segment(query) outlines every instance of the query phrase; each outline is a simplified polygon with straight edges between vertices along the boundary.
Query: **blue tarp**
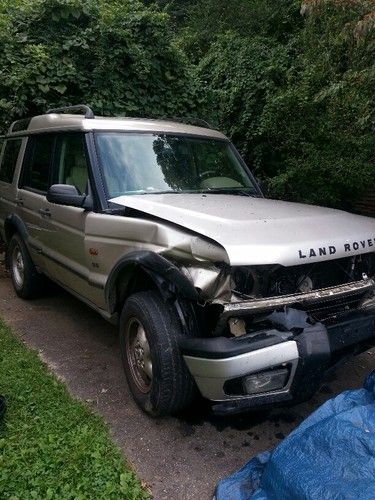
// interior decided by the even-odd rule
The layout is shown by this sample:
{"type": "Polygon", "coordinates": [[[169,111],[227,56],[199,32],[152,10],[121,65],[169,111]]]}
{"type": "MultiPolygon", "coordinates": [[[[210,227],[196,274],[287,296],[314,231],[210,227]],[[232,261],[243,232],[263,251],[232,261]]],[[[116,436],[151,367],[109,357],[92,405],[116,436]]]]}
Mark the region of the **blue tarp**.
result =
{"type": "Polygon", "coordinates": [[[228,478],[219,482],[216,491],[216,500],[272,500],[276,499],[291,500],[315,499],[319,500],[346,499],[375,500],[375,370],[366,379],[363,389],[344,392],[324,404],[310,416],[271,452],[262,453],[251,460],[240,470],[228,478]]]}

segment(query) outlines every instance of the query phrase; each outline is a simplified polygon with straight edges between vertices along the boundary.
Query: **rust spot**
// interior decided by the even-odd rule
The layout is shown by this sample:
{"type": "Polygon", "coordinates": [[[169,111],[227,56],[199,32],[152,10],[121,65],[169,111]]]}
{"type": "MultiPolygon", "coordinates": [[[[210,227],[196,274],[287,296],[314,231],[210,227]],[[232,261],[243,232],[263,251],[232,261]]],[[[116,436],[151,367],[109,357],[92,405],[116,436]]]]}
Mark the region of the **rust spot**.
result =
{"type": "Polygon", "coordinates": [[[89,254],[93,256],[97,256],[98,254],[98,250],[94,248],[89,248],[89,254]]]}

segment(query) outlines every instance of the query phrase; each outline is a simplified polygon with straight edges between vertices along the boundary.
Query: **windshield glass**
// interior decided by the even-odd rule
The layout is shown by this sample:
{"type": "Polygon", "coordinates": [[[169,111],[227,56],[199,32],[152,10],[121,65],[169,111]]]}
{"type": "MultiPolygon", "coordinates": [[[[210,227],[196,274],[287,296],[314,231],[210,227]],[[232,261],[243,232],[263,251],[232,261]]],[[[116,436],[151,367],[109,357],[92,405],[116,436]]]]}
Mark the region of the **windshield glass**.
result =
{"type": "Polygon", "coordinates": [[[159,134],[108,133],[96,133],[97,146],[109,197],[114,198],[122,195],[133,194],[181,193],[225,192],[253,195],[257,195],[258,191],[238,158],[229,142],[213,139],[159,134]]]}

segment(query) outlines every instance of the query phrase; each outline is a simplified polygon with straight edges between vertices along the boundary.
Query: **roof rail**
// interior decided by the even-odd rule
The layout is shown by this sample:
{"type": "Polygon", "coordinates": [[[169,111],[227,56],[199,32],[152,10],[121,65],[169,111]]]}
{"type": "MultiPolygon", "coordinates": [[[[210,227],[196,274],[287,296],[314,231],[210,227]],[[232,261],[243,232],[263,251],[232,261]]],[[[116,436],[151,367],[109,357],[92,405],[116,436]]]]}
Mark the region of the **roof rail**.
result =
{"type": "Polygon", "coordinates": [[[83,104],[78,104],[80,105],[67,106],[59,108],[49,109],[46,113],[46,114],[57,113],[63,113],[69,111],[80,111],[84,113],[86,119],[92,119],[96,118],[91,108],[87,105],[83,104]]]}
{"type": "Polygon", "coordinates": [[[164,119],[168,120],[173,121],[181,123],[186,123],[186,124],[198,126],[211,129],[214,129],[208,122],[202,119],[194,117],[168,117],[164,119]]]}
{"type": "Polygon", "coordinates": [[[19,132],[27,129],[30,123],[31,119],[32,118],[22,118],[12,123],[10,129],[9,128],[9,133],[14,132],[19,132]]]}

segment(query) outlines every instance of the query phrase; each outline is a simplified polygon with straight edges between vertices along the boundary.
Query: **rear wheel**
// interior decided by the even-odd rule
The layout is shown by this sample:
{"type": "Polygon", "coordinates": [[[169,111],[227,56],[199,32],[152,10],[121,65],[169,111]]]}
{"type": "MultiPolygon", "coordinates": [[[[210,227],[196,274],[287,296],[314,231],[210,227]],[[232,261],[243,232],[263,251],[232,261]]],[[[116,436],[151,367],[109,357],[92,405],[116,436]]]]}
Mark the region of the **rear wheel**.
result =
{"type": "Polygon", "coordinates": [[[196,393],[196,386],[179,350],[178,341],[183,335],[182,329],[175,309],[164,301],[158,292],[154,291],[138,292],[129,297],[124,306],[120,320],[120,341],[122,361],[129,386],[135,400],[142,409],[153,416],[159,416],[174,413],[188,406],[193,400],[196,393]]]}
{"type": "Polygon", "coordinates": [[[42,286],[42,277],[35,268],[25,244],[22,239],[18,234],[14,234],[11,239],[7,251],[8,267],[10,271],[13,286],[18,296],[25,299],[30,299],[35,297],[40,293],[42,286]]]}

